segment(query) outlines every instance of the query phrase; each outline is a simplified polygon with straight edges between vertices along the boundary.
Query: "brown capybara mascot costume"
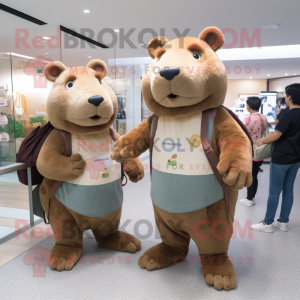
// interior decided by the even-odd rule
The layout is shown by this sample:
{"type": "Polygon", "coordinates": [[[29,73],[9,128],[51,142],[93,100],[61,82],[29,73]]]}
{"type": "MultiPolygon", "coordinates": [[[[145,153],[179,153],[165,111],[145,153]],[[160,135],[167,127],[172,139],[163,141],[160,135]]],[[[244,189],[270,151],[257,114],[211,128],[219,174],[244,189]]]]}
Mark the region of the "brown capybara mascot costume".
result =
{"type": "Polygon", "coordinates": [[[152,168],[151,193],[156,223],[161,236],[162,242],[144,252],[139,259],[139,267],[151,270],[163,268],[185,258],[189,248],[190,238],[194,240],[199,250],[203,274],[207,283],[218,289],[230,290],[236,287],[236,273],[227,253],[232,233],[235,209],[239,190],[250,185],[252,181],[252,151],[251,142],[241,127],[222,105],[227,90],[227,78],[224,65],[215,53],[224,44],[224,36],[218,28],[211,27],[204,29],[198,38],[186,37],[169,41],[164,37],[158,37],[151,40],[147,47],[149,55],[154,59],[142,76],[142,93],[148,107],[154,114],[119,139],[112,148],[111,157],[118,162],[137,157],[149,148],[152,168]],[[217,108],[213,123],[206,125],[211,131],[211,146],[219,162],[216,171],[227,187],[229,200],[227,213],[222,187],[214,174],[201,145],[201,127],[202,111],[217,108]],[[150,148],[150,138],[153,134],[153,142],[150,148]],[[158,116],[158,121],[155,126],[154,120],[158,116]]]}
{"type": "MultiPolygon", "coordinates": [[[[113,135],[119,139],[119,135],[111,128],[116,118],[118,108],[117,99],[113,91],[103,80],[107,72],[106,64],[100,60],[93,60],[85,67],[66,68],[61,62],[54,62],[47,65],[44,72],[46,78],[54,83],[47,101],[47,111],[50,122],[55,128],[46,139],[42,147],[37,160],[37,169],[45,177],[40,187],[40,196],[41,202],[53,230],[56,242],[51,252],[50,259],[50,267],[59,271],[72,269],[82,254],[82,247],[83,231],[91,229],[98,244],[102,247],[115,250],[133,252],[141,249],[141,242],[132,235],[118,230],[122,207],[123,195],[121,177],[121,165],[110,159],[109,153],[114,142],[113,135]],[[71,157],[66,156],[67,144],[60,130],[71,133],[71,157]],[[57,190],[54,197],[50,192],[56,181],[64,181],[57,190]]],[[[124,170],[131,181],[136,182],[145,176],[140,158],[124,160],[124,170]]]]}

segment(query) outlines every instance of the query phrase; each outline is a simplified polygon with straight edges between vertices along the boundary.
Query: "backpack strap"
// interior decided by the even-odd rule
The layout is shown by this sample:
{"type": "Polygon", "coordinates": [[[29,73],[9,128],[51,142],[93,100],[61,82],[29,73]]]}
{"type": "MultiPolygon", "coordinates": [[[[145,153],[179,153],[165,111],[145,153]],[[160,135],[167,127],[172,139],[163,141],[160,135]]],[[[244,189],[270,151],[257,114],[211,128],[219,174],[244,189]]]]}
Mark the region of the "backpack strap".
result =
{"type": "MultiPolygon", "coordinates": [[[[72,148],[71,133],[63,130],[58,130],[57,128],[57,131],[61,134],[65,141],[65,143],[66,157],[70,157],[72,154],[72,148]]],[[[49,224],[49,215],[50,205],[50,201],[54,196],[55,198],[55,194],[59,187],[62,185],[63,181],[55,181],[55,182],[50,191],[48,206],[48,211],[47,220],[46,219],[45,212],[43,212],[44,222],[47,224],[49,224]],[[48,220],[48,222],[46,221],[48,220]]]]}
{"type": "MultiPolygon", "coordinates": [[[[127,176],[126,175],[124,171],[123,165],[121,162],[121,178],[122,186],[125,186],[128,182],[127,176]],[[126,181],[123,185],[123,180],[125,177],[126,181]]],[[[110,135],[113,141],[115,142],[119,139],[115,136],[115,130],[111,127],[109,127],[109,129],[110,135]]]]}
{"type": "Polygon", "coordinates": [[[223,177],[219,172],[217,168],[219,161],[214,152],[209,142],[208,137],[209,123],[209,119],[214,120],[216,116],[217,112],[217,108],[212,108],[214,109],[209,109],[202,112],[201,131],[201,135],[202,145],[207,158],[210,165],[216,178],[222,187],[223,189],[224,198],[226,211],[227,212],[227,216],[229,216],[229,198],[228,185],[223,181],[223,177]]]}
{"type": "Polygon", "coordinates": [[[150,178],[152,178],[152,164],[153,146],[154,138],[156,131],[159,117],[155,115],[154,116],[152,120],[151,129],[150,142],[149,153],[150,171],[150,178]]]}

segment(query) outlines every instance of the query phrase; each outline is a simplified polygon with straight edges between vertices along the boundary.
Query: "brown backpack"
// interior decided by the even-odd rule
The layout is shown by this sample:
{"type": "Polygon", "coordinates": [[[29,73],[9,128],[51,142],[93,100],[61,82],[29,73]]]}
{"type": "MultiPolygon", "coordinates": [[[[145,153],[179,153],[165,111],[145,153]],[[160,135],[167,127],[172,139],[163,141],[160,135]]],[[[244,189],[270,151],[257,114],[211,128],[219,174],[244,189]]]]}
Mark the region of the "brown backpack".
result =
{"type": "MultiPolygon", "coordinates": [[[[209,142],[208,137],[208,129],[209,119],[214,120],[216,116],[217,112],[217,108],[214,108],[203,111],[202,115],[201,126],[201,135],[202,145],[207,158],[210,165],[216,178],[222,187],[223,191],[227,216],[229,216],[229,199],[228,186],[223,180],[223,175],[220,174],[217,168],[219,161],[214,152],[209,142]]],[[[152,177],[152,157],[154,137],[155,135],[159,117],[155,115],[153,119],[153,126],[150,138],[150,173],[152,177]]],[[[252,155],[253,153],[253,142],[250,134],[246,127],[234,113],[226,107],[222,106],[235,120],[240,126],[246,134],[250,141],[252,146],[252,155]]]]}

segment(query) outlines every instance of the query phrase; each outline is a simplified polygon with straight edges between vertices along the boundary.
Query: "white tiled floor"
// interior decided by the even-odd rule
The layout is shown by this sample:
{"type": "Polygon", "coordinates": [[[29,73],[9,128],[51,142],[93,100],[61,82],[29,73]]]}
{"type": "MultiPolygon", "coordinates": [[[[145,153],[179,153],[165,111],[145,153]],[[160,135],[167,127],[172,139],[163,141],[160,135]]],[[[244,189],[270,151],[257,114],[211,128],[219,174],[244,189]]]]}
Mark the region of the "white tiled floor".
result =
{"type": "MultiPolygon", "coordinates": [[[[253,232],[247,227],[245,233],[237,230],[230,243],[229,254],[232,258],[237,274],[237,288],[229,292],[216,290],[205,283],[198,259],[194,264],[192,258],[197,258],[198,252],[196,245],[192,241],[186,262],[182,262],[164,269],[151,272],[141,269],[138,265],[138,259],[142,252],[160,242],[155,226],[152,203],[149,195],[150,189],[150,179],[148,174],[143,181],[136,184],[131,184],[124,188],[124,200],[121,224],[129,233],[133,233],[142,240],[142,250],[137,253],[127,253],[100,248],[97,244],[91,232],[87,232],[84,236],[82,261],[76,265],[71,272],[56,272],[47,267],[45,278],[34,278],[33,266],[24,264],[25,250],[39,246],[51,250],[55,242],[53,239],[35,240],[22,237],[24,244],[20,246],[19,240],[14,239],[0,246],[0,253],[17,257],[0,267],[0,295],[5,299],[39,299],[43,297],[47,299],[152,299],[179,299],[227,299],[232,300],[251,299],[278,300],[285,299],[300,300],[299,270],[298,257],[300,245],[300,204],[299,200],[300,188],[299,182],[300,174],[298,174],[295,187],[295,200],[290,219],[290,232],[285,232],[275,229],[274,233],[253,232]],[[147,222],[148,226],[142,225],[137,228],[137,222],[141,220],[147,222]],[[123,263],[118,263],[121,256],[123,263]],[[116,263],[109,263],[113,258],[116,263]],[[128,256],[130,263],[126,263],[128,256]]],[[[269,172],[269,165],[263,165],[264,172],[259,174],[259,185],[256,200],[257,204],[253,207],[246,207],[237,203],[235,219],[243,229],[247,223],[252,224],[262,220],[265,213],[268,194],[269,172]]],[[[244,198],[246,194],[246,188],[239,192],[239,198],[244,198]]],[[[47,230],[47,226],[40,224],[43,230],[47,230]]],[[[277,213],[279,215],[280,204],[277,213]]]]}

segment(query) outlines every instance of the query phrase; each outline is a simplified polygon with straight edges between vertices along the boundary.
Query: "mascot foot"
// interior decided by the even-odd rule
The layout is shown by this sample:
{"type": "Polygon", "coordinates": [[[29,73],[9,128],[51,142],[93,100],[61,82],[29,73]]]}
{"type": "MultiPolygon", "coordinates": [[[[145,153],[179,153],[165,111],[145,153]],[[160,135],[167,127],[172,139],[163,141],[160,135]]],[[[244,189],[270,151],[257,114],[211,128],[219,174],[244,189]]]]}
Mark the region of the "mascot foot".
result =
{"type": "Polygon", "coordinates": [[[213,285],[215,289],[219,290],[223,289],[227,291],[236,288],[236,273],[234,268],[232,264],[227,255],[217,255],[216,255],[201,257],[202,266],[202,270],[206,283],[210,285],[213,285]]]}
{"type": "Polygon", "coordinates": [[[68,271],[72,269],[81,256],[82,254],[82,248],[78,248],[67,246],[59,245],[55,245],[51,252],[49,259],[50,263],[50,268],[58,270],[56,271],[61,271],[65,270],[68,271]]]}
{"type": "Polygon", "coordinates": [[[139,257],[138,262],[141,268],[146,269],[150,271],[157,269],[160,269],[168,266],[176,262],[184,259],[186,255],[181,253],[174,248],[171,247],[162,243],[160,243],[150,248],[146,251],[139,257]]]}
{"type": "Polygon", "coordinates": [[[118,231],[113,234],[104,238],[97,238],[96,234],[95,233],[95,237],[99,245],[104,248],[121,251],[133,253],[141,249],[141,242],[134,236],[128,233],[122,232],[123,231],[118,231]]]}

